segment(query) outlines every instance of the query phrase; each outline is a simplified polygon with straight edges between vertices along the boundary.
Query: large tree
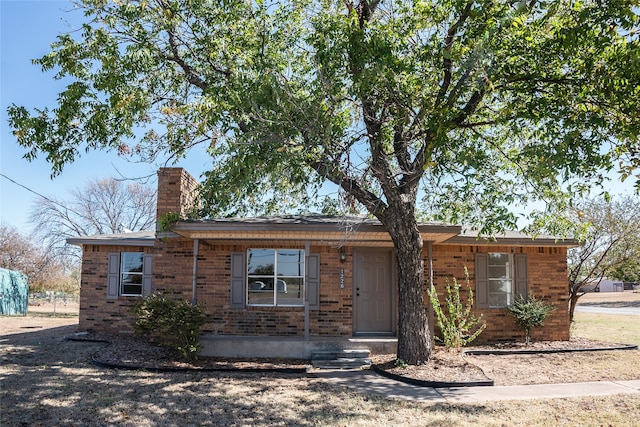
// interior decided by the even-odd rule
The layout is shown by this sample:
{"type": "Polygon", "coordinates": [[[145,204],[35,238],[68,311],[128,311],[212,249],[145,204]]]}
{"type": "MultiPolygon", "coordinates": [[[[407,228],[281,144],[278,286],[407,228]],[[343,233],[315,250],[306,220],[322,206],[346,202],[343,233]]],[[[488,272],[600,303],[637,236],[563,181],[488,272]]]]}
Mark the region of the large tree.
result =
{"type": "Polygon", "coordinates": [[[156,208],[156,193],[154,189],[135,182],[127,182],[110,178],[88,181],[84,187],[71,190],[68,197],[63,199],[52,196],[38,198],[33,205],[29,220],[41,241],[48,247],[48,251],[61,262],[73,262],[73,258],[78,255],[77,248],[66,243],[66,238],[99,234],[111,234],[124,232],[153,230],[155,226],[156,208]]]}
{"type": "Polygon", "coordinates": [[[84,149],[111,149],[148,156],[184,154],[193,144],[208,143],[213,160],[211,171],[205,174],[203,207],[208,215],[241,214],[261,201],[268,207],[293,196],[312,194],[325,182],[335,183],[346,206],[358,205],[380,220],[389,232],[397,253],[399,297],[398,356],[412,365],[427,361],[431,351],[423,296],[422,243],[415,212],[417,195],[422,188],[434,219],[471,224],[485,234],[515,225],[516,219],[507,206],[540,199],[557,204],[576,191],[602,180],[602,171],[618,166],[627,175],[637,165],[640,86],[637,0],[590,1],[352,0],[157,0],[131,1],[81,0],[87,22],[79,32],[60,36],[50,53],[35,62],[69,80],[54,109],[28,110],[17,105],[9,108],[11,128],[30,159],[44,152],[57,174],[84,149]]]}
{"type": "Polygon", "coordinates": [[[570,320],[573,320],[575,308],[579,298],[599,284],[605,276],[615,277],[616,273],[625,267],[632,267],[640,257],[640,198],[631,196],[621,196],[610,200],[600,197],[585,199],[577,203],[570,213],[578,231],[575,237],[582,242],[581,246],[570,250],[568,259],[569,267],[569,310],[570,320]]]}

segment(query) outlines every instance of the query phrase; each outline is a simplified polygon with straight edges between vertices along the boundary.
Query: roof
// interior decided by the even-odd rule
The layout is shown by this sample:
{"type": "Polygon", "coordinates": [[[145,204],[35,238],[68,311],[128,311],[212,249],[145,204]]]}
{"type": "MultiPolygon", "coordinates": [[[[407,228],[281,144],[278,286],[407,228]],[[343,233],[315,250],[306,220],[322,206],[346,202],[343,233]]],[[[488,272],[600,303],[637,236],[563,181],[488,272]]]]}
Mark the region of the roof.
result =
{"type": "Polygon", "coordinates": [[[67,243],[74,245],[113,245],[136,246],[153,246],[157,234],[153,231],[144,231],[142,232],[135,232],[116,234],[104,234],[89,236],[69,238],[67,239],[67,243]]]}
{"type": "Polygon", "coordinates": [[[502,234],[499,234],[492,237],[478,237],[478,230],[468,229],[462,229],[460,234],[446,241],[446,244],[502,245],[529,246],[552,246],[575,247],[580,245],[575,239],[563,238],[542,234],[533,236],[516,231],[507,231],[502,234]]]}
{"type": "MultiPolygon", "coordinates": [[[[347,217],[314,214],[244,218],[226,218],[195,220],[182,220],[173,225],[170,232],[162,235],[167,237],[178,235],[186,238],[214,241],[221,244],[254,243],[266,241],[280,241],[292,244],[304,244],[308,241],[329,245],[394,246],[385,227],[376,219],[355,216],[347,217]]],[[[419,223],[419,229],[424,241],[446,244],[542,246],[577,246],[575,240],[563,240],[549,236],[538,236],[534,238],[518,232],[509,232],[491,239],[477,238],[477,232],[456,225],[434,222],[419,223]]],[[[70,238],[66,242],[76,245],[108,245],[153,246],[156,235],[155,231],[129,233],[70,238]]]]}

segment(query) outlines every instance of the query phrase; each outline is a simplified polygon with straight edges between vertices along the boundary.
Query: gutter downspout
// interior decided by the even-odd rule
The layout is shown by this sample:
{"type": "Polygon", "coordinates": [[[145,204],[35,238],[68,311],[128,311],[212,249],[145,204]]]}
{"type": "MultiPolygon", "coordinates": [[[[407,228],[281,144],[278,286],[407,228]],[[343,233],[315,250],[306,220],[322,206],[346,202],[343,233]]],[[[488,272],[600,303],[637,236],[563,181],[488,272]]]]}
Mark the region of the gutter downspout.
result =
{"type": "MultiPolygon", "coordinates": [[[[427,241],[427,267],[428,281],[429,291],[431,291],[433,284],[433,241],[427,241]]],[[[434,330],[434,309],[429,298],[428,303],[428,320],[432,349],[435,343],[434,330]]]]}
{"type": "MultiPolygon", "coordinates": [[[[304,291],[304,340],[309,342],[310,334],[310,330],[309,332],[310,327],[308,294],[308,286],[304,286],[304,291]]],[[[310,249],[310,245],[309,241],[305,241],[305,271],[308,264],[308,258],[310,249]]],[[[306,271],[305,274],[306,277],[306,271]]]]}
{"type": "Polygon", "coordinates": [[[193,264],[192,287],[192,305],[196,306],[197,302],[197,271],[198,273],[197,264],[197,260],[199,253],[199,239],[194,239],[193,256],[193,264]]]}

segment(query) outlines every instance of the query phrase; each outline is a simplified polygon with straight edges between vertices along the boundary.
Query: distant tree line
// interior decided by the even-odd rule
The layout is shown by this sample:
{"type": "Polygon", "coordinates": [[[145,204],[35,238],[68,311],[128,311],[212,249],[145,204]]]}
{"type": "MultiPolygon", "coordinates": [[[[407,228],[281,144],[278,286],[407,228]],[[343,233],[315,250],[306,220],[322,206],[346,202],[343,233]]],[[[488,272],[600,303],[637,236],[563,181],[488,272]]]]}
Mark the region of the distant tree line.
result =
{"type": "Polygon", "coordinates": [[[155,222],[156,192],[150,187],[137,183],[108,178],[89,181],[82,189],[71,190],[69,198],[39,197],[34,204],[29,219],[34,231],[30,234],[25,234],[8,224],[0,224],[0,267],[21,272],[28,276],[30,292],[57,291],[74,294],[79,293],[81,252],[79,248],[67,244],[67,238],[100,234],[113,234],[132,231],[141,231],[153,229],[155,222]]]}

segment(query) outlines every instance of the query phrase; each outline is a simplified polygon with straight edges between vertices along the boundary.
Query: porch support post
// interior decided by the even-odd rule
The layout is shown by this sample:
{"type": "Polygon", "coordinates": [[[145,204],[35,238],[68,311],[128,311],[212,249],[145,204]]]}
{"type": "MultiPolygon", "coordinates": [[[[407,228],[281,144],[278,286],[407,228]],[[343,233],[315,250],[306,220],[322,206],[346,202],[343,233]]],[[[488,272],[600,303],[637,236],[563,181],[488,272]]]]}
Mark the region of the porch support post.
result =
{"type": "MultiPolygon", "coordinates": [[[[309,342],[310,334],[309,306],[308,297],[308,287],[306,284],[306,279],[305,277],[304,298],[304,340],[309,342]]],[[[308,262],[308,258],[310,249],[310,245],[309,241],[305,241],[305,271],[308,262]]]]}
{"type": "Polygon", "coordinates": [[[193,256],[193,263],[192,286],[192,305],[196,306],[197,302],[197,260],[199,252],[199,239],[194,239],[193,256]]]}
{"type": "MultiPolygon", "coordinates": [[[[428,285],[430,291],[433,284],[433,241],[426,241],[427,253],[427,263],[428,285]]],[[[428,302],[428,320],[430,335],[432,342],[432,347],[435,341],[434,330],[434,310],[429,297],[428,302]]]]}

